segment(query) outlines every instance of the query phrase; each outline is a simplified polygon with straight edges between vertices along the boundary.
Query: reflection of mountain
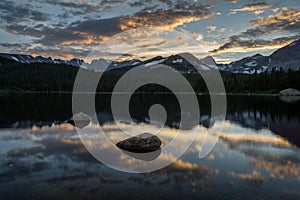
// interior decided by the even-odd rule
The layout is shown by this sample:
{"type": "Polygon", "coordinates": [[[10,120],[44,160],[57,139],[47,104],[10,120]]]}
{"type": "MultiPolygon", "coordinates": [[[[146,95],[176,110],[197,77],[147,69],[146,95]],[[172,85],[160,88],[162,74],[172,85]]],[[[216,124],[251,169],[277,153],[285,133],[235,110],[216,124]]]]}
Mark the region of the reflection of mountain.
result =
{"type": "MultiPolygon", "coordinates": [[[[293,143],[300,146],[300,102],[292,103],[288,104],[281,101],[278,97],[248,96],[228,96],[227,116],[227,120],[237,123],[244,127],[257,130],[265,128],[269,129],[273,132],[286,138],[293,143]]],[[[29,94],[27,95],[5,96],[0,96],[0,127],[30,127],[34,125],[40,126],[49,125],[53,123],[61,123],[68,119],[72,116],[72,95],[40,95],[29,94]]],[[[181,116],[186,114],[193,118],[195,111],[191,110],[187,113],[181,113],[178,101],[174,95],[141,94],[139,95],[134,95],[131,100],[129,105],[130,113],[135,122],[149,122],[149,109],[152,105],[157,104],[163,105],[167,113],[167,119],[166,123],[168,126],[178,128],[181,116]]],[[[96,99],[96,109],[98,113],[98,119],[101,125],[102,123],[113,121],[113,117],[110,108],[110,95],[98,95],[96,99]]],[[[209,96],[198,96],[201,118],[199,123],[208,128],[210,120],[210,100],[209,96]]],[[[191,120],[190,127],[192,127],[199,122],[191,120]]]]}

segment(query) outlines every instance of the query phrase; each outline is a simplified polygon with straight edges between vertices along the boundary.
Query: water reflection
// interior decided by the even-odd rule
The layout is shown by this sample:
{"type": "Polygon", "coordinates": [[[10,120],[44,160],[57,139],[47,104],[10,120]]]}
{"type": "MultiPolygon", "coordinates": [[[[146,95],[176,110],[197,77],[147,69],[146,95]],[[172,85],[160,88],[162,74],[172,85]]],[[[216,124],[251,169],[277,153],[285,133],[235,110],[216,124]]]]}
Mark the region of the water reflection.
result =
{"type": "MultiPolygon", "coordinates": [[[[71,116],[68,110],[69,97],[65,96],[52,105],[51,109],[47,107],[47,98],[33,101],[38,101],[35,106],[26,102],[34,99],[26,97],[15,97],[10,101],[4,97],[0,97],[4,109],[0,111],[1,126],[6,128],[0,129],[0,194],[5,199],[22,199],[26,198],[39,199],[85,198],[92,199],[107,198],[111,199],[123,197],[129,198],[160,199],[200,198],[211,199],[263,199],[267,198],[280,199],[300,199],[299,185],[300,187],[299,108],[298,103],[285,103],[276,97],[229,97],[228,113],[226,122],[222,133],[213,133],[208,137],[218,137],[219,141],[211,153],[204,159],[199,159],[198,154],[208,127],[203,126],[205,120],[209,120],[209,111],[205,106],[208,101],[206,97],[199,97],[202,120],[195,141],[186,153],[171,165],[158,171],[144,174],[128,174],[113,170],[100,163],[85,149],[72,125],[63,122],[71,116]],[[29,122],[16,126],[16,122],[29,122]],[[40,116],[34,112],[43,108],[43,112],[39,110],[40,116]],[[15,102],[19,104],[14,107],[15,102]]],[[[169,119],[170,124],[159,133],[164,145],[168,143],[177,131],[175,124],[178,116],[177,103],[172,101],[170,96],[161,99],[151,100],[146,104],[161,102],[168,104],[168,112],[173,112],[169,119]]],[[[98,109],[102,127],[110,138],[112,142],[116,143],[124,138],[120,137],[119,128],[112,122],[109,108],[103,106],[98,109]]],[[[142,108],[142,103],[136,103],[138,109],[132,109],[137,123],[145,123],[146,114],[142,108]]],[[[95,146],[101,151],[107,149],[109,145],[95,146]]],[[[125,160],[133,165],[137,162],[132,158],[125,160]]],[[[216,120],[213,126],[220,126],[220,123],[216,120]]],[[[160,159],[173,159],[166,156],[160,159]]],[[[129,129],[134,127],[123,124],[129,129]]],[[[135,97],[140,100],[145,97],[135,97]]]]}

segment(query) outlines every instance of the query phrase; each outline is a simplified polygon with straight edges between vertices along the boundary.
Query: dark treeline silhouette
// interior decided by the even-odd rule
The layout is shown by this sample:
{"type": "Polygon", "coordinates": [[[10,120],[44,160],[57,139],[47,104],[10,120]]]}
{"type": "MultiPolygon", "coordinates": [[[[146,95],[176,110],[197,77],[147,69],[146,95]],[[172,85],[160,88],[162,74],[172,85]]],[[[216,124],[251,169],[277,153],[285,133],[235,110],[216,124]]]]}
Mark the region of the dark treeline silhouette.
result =
{"type": "MultiPolygon", "coordinates": [[[[0,88],[3,90],[20,90],[48,92],[55,91],[72,91],[75,79],[79,68],[77,67],[62,64],[34,63],[26,64],[17,62],[3,58],[0,58],[0,88]]],[[[279,70],[273,70],[270,72],[266,72],[259,74],[255,73],[250,75],[234,74],[226,72],[221,72],[226,90],[229,93],[277,93],[281,90],[292,87],[296,89],[300,89],[300,70],[294,71],[291,70],[285,71],[281,69],[279,70]]],[[[90,70],[82,70],[90,79],[102,76],[99,82],[97,92],[112,92],[120,77],[124,75],[131,68],[123,68],[125,69],[115,70],[101,74],[90,70]]],[[[185,78],[188,80],[196,92],[208,92],[205,83],[199,74],[193,73],[184,73],[185,78]]],[[[165,88],[155,84],[149,84],[146,86],[141,87],[137,90],[140,92],[169,92],[165,88]]],[[[89,84],[88,78],[84,84],[89,84]]],[[[173,83],[177,83],[175,79],[173,83]]]]}

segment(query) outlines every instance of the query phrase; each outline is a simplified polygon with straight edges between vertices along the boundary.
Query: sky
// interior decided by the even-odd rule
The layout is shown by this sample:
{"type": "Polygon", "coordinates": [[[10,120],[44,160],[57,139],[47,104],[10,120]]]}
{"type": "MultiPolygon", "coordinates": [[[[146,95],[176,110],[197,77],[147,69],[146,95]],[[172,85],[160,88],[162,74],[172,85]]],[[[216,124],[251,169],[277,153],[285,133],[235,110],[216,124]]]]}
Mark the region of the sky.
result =
{"type": "Polygon", "coordinates": [[[22,0],[17,1],[1,0],[0,5],[0,16],[1,20],[0,35],[0,53],[18,53],[65,59],[70,59],[76,57],[86,60],[95,49],[101,49],[96,56],[112,59],[121,54],[140,59],[147,59],[153,56],[189,52],[199,57],[206,55],[212,55],[218,63],[226,63],[259,53],[265,55],[269,55],[277,49],[286,45],[300,38],[300,0],[268,0],[264,1],[248,0],[207,0],[203,1],[197,0],[97,0],[64,0],[60,1],[50,0],[22,0]]]}

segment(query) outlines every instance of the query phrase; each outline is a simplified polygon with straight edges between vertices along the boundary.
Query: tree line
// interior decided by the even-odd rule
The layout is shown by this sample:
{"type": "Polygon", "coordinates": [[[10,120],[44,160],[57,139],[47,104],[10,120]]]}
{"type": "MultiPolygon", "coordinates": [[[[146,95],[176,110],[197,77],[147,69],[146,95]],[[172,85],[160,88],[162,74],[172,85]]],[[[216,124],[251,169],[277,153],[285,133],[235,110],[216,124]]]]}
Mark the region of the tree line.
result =
{"type": "MultiPolygon", "coordinates": [[[[49,92],[58,91],[66,91],[71,92],[73,89],[73,85],[79,68],[77,67],[61,64],[39,63],[33,63],[27,64],[15,62],[1,57],[0,62],[0,90],[17,90],[49,92]]],[[[300,90],[300,70],[294,71],[290,69],[286,72],[282,68],[279,70],[273,70],[270,72],[266,72],[259,74],[255,73],[251,75],[236,74],[225,72],[221,72],[225,87],[227,93],[277,93],[282,90],[288,88],[294,88],[300,90]]],[[[131,68],[125,68],[121,70],[116,70],[109,72],[102,73],[89,70],[83,70],[89,77],[94,78],[101,76],[97,89],[98,92],[112,92],[120,77],[124,75],[131,68]]],[[[192,74],[185,73],[184,75],[196,92],[203,93],[207,92],[207,88],[205,83],[200,75],[191,73],[192,74]]],[[[137,92],[170,92],[168,89],[162,86],[154,84],[149,84],[139,88],[137,92]]],[[[86,80],[86,83],[81,83],[89,85],[89,80],[86,80]]]]}

